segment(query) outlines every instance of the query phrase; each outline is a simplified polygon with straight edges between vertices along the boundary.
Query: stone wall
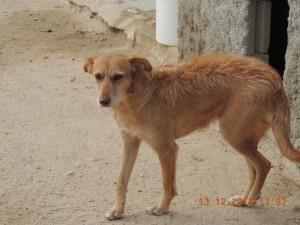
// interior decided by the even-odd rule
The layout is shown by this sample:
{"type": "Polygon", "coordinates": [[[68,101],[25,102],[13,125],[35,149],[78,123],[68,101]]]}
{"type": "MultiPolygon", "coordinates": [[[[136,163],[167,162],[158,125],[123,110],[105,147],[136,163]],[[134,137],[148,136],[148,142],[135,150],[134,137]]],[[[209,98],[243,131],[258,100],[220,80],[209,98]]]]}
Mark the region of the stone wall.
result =
{"type": "Polygon", "coordinates": [[[252,23],[249,19],[254,12],[253,3],[249,1],[239,0],[230,1],[208,0],[201,0],[191,1],[179,0],[179,10],[178,14],[179,24],[178,34],[179,38],[179,58],[188,58],[197,53],[201,53],[210,52],[218,50],[227,50],[235,53],[244,54],[248,54],[253,51],[253,34],[249,33],[253,29],[249,29],[252,23]]]}
{"type": "MultiPolygon", "coordinates": [[[[284,75],[284,86],[290,100],[290,104],[292,113],[291,117],[292,139],[295,146],[300,150],[300,38],[300,0],[289,0],[288,2],[290,8],[288,22],[288,45],[286,55],[286,65],[284,75]]],[[[294,173],[297,173],[300,179],[300,169],[296,167],[296,165],[291,163],[284,159],[283,160],[284,164],[288,166],[291,171],[292,169],[294,173]]]]}
{"type": "Polygon", "coordinates": [[[239,54],[256,56],[268,62],[267,52],[269,43],[270,23],[270,7],[271,5],[269,0],[256,1],[234,0],[229,1],[209,0],[203,0],[191,1],[179,0],[179,8],[178,15],[179,25],[178,29],[179,43],[179,58],[189,58],[193,55],[207,52],[220,51],[224,50],[239,54]]]}

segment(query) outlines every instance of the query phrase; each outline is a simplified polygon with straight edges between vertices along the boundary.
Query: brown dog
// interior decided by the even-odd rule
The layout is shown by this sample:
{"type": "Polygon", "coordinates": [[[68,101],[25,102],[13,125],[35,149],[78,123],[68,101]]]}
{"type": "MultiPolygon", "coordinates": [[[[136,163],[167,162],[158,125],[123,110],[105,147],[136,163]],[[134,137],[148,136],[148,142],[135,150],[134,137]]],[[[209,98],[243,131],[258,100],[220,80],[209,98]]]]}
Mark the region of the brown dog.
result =
{"type": "Polygon", "coordinates": [[[270,66],[254,58],[233,55],[226,53],[217,53],[195,57],[190,61],[174,64],[170,64],[154,69],[146,59],[137,57],[130,57],[120,54],[112,54],[86,60],[84,70],[94,75],[99,87],[99,95],[97,101],[102,106],[111,107],[123,139],[124,147],[119,178],[117,184],[116,200],[114,206],[106,213],[105,217],[111,220],[120,218],[124,212],[128,181],[133,167],[141,140],[149,144],[158,155],[162,169],[164,193],[161,203],[157,205],[146,209],[148,214],[160,215],[168,212],[171,201],[176,194],[175,176],[176,170],[176,159],[178,148],[175,140],[197,130],[205,127],[214,120],[218,119],[221,132],[230,145],[245,157],[249,170],[250,176],[249,183],[241,197],[243,205],[250,205],[259,196],[266,177],[271,167],[271,163],[257,150],[257,144],[267,129],[271,127],[281,151],[288,159],[300,163],[300,152],[295,149],[289,140],[290,128],[290,114],[288,100],[279,76],[270,66]]]}

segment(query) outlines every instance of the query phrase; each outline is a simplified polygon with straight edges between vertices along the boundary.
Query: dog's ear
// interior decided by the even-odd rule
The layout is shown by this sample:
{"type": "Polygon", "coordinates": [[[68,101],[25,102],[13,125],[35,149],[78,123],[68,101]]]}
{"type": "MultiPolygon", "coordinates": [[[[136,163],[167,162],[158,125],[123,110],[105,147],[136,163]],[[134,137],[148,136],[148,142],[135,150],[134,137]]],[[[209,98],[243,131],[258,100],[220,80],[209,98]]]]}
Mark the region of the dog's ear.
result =
{"type": "Polygon", "coordinates": [[[130,57],[129,59],[131,66],[137,69],[143,69],[148,72],[152,71],[152,67],[148,60],[144,58],[138,57],[130,57]]]}
{"type": "Polygon", "coordinates": [[[88,73],[92,73],[92,71],[94,63],[94,57],[90,57],[86,59],[84,66],[84,71],[88,73]]]}

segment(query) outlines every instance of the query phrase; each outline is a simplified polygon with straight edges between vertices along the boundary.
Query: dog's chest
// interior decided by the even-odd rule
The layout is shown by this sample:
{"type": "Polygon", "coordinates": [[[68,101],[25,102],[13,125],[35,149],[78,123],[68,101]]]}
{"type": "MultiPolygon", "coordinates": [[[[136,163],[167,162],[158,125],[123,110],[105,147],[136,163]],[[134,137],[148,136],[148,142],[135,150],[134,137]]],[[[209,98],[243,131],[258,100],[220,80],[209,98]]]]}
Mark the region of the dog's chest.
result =
{"type": "Polygon", "coordinates": [[[131,136],[135,137],[139,137],[140,132],[138,132],[138,130],[134,128],[130,127],[130,128],[123,126],[119,126],[119,128],[120,132],[124,132],[130,135],[131,136]]]}
{"type": "Polygon", "coordinates": [[[124,132],[143,141],[151,146],[156,146],[159,142],[163,142],[166,135],[167,129],[162,129],[163,127],[167,127],[166,125],[168,121],[162,119],[161,115],[164,115],[164,113],[154,113],[153,110],[156,112],[155,107],[150,108],[144,107],[140,110],[134,105],[128,106],[124,104],[119,104],[121,105],[113,110],[113,114],[119,129],[122,132],[124,132]]]}
{"type": "Polygon", "coordinates": [[[115,113],[114,116],[115,119],[119,128],[120,132],[124,132],[129,134],[132,136],[141,138],[141,125],[137,119],[133,114],[126,112],[128,113],[115,113]]]}

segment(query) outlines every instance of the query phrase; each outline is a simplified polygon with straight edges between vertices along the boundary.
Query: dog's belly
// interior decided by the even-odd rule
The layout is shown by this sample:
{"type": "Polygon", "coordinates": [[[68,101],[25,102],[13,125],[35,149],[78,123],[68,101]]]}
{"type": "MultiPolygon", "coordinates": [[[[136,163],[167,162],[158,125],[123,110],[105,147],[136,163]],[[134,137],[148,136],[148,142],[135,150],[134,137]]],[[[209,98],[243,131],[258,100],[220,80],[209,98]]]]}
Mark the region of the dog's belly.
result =
{"type": "Polygon", "coordinates": [[[192,132],[196,130],[202,129],[208,126],[212,122],[218,119],[224,112],[226,110],[227,100],[224,98],[220,100],[220,99],[214,96],[204,95],[188,102],[184,102],[183,104],[177,105],[173,113],[172,113],[174,132],[174,136],[176,139],[187,135],[192,132]]]}
{"type": "Polygon", "coordinates": [[[174,130],[174,137],[177,139],[185,136],[196,130],[199,130],[204,128],[208,126],[215,118],[208,118],[206,117],[205,119],[201,118],[186,118],[185,120],[181,120],[176,123],[176,126],[174,130]]]}
{"type": "Polygon", "coordinates": [[[176,113],[176,115],[173,115],[174,127],[174,136],[176,139],[187,135],[192,132],[196,130],[202,129],[206,127],[212,122],[218,119],[220,114],[222,113],[223,109],[222,105],[218,105],[220,106],[210,108],[209,110],[196,109],[192,110],[181,110],[180,113],[176,113]]]}

